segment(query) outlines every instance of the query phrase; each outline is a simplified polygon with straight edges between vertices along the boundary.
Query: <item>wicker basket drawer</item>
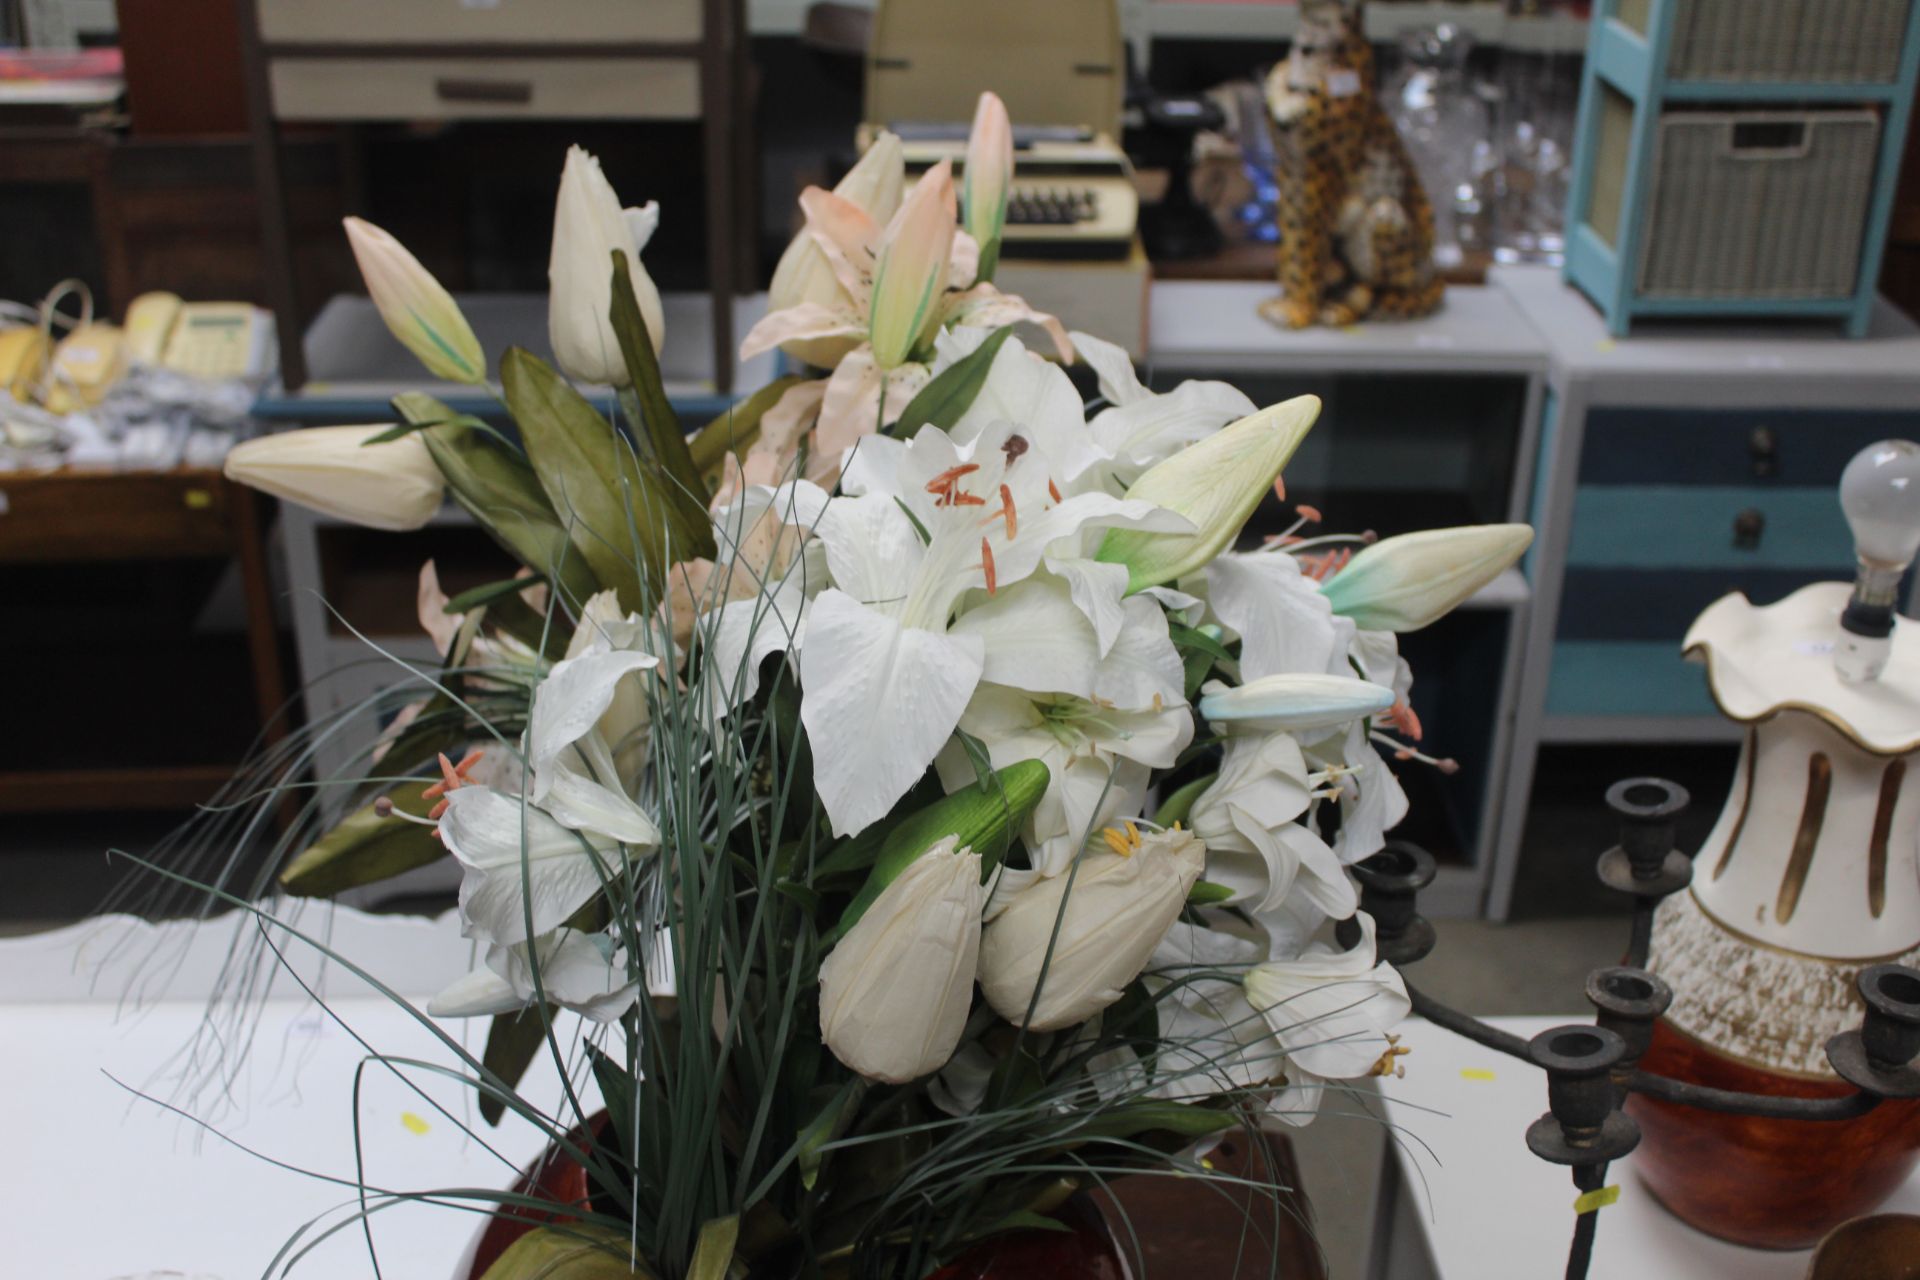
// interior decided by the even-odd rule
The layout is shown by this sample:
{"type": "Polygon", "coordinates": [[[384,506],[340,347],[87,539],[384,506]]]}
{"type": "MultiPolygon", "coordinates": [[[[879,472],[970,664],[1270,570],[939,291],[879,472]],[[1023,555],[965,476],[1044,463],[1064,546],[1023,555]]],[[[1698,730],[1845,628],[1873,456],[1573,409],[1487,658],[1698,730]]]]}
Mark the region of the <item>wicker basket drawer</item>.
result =
{"type": "Polygon", "coordinates": [[[260,30],[265,41],[387,45],[398,43],[450,44],[492,42],[596,44],[614,41],[696,41],[702,33],[701,0],[258,0],[260,30]]]}
{"type": "Polygon", "coordinates": [[[1693,299],[1844,299],[1854,292],[1875,170],[1881,122],[1871,109],[1797,112],[1669,112],[1659,122],[1647,229],[1638,267],[1638,291],[1643,297],[1693,299]]]}
{"type": "Polygon", "coordinates": [[[1674,80],[1735,83],[1889,83],[1897,79],[1904,31],[1912,0],[1679,0],[1672,33],[1667,75],[1674,80]]]}
{"type": "Polygon", "coordinates": [[[271,63],[270,78],[275,116],[283,120],[392,120],[502,118],[692,119],[700,116],[699,67],[692,59],[540,58],[280,58],[271,63]]]}

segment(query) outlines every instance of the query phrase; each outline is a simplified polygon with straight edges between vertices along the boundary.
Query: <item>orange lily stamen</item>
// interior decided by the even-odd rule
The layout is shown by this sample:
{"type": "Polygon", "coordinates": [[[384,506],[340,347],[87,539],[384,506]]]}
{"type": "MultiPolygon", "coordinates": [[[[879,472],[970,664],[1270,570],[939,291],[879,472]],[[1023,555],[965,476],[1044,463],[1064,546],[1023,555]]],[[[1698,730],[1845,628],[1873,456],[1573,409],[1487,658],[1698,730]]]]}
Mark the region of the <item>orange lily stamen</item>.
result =
{"type": "Polygon", "coordinates": [[[1014,501],[1008,486],[1003,483],[999,487],[1006,523],[1006,533],[1009,540],[1014,539],[1017,535],[1017,514],[1014,501]]]}
{"type": "Polygon", "coordinates": [[[457,765],[452,763],[444,753],[439,754],[438,762],[442,775],[442,780],[423,790],[422,798],[430,799],[442,796],[470,782],[467,775],[483,756],[483,751],[476,749],[468,752],[457,765]]]}
{"type": "Polygon", "coordinates": [[[951,491],[945,495],[947,505],[966,506],[986,506],[986,499],[961,491],[951,491]]]}
{"type": "Polygon", "coordinates": [[[968,463],[958,465],[941,473],[929,481],[925,487],[927,492],[937,494],[951,489],[959,479],[979,469],[979,464],[968,463]]]}
{"type": "Polygon", "coordinates": [[[1421,722],[1408,701],[1401,698],[1385,713],[1390,725],[1414,741],[1419,741],[1423,735],[1421,722]]]}
{"type": "Polygon", "coordinates": [[[981,544],[984,571],[987,591],[990,597],[996,593],[997,583],[995,565],[989,542],[986,537],[982,537],[981,544]]]}
{"type": "Polygon", "coordinates": [[[1062,501],[1061,495],[1052,479],[1048,479],[1048,491],[1053,501],[1057,503],[1062,501]]]}
{"type": "Polygon", "coordinates": [[[1295,510],[1302,519],[1311,523],[1321,523],[1323,519],[1322,514],[1318,508],[1305,504],[1297,504],[1295,510]]]}
{"type": "Polygon", "coordinates": [[[1281,476],[1276,476],[1273,485],[1273,490],[1277,499],[1285,502],[1286,492],[1284,478],[1281,476]]]}

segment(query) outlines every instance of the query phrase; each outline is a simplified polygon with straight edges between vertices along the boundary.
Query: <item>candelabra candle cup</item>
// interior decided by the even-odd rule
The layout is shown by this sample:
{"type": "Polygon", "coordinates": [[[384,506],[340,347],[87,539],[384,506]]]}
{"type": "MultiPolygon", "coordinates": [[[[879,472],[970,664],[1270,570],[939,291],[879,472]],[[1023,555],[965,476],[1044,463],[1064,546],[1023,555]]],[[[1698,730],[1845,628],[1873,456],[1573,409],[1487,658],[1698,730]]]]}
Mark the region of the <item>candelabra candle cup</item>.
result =
{"type": "Polygon", "coordinates": [[[1920,1102],[1900,1094],[1920,1030],[1902,1011],[1920,1012],[1920,978],[1875,966],[1920,963],[1920,736],[1920,639],[1908,621],[1896,618],[1878,679],[1848,680],[1831,657],[1852,587],[1836,582],[1814,585],[1764,609],[1732,595],[1709,607],[1686,637],[1687,652],[1707,664],[1710,687],[1724,714],[1748,727],[1726,806],[1693,860],[1691,883],[1658,903],[1645,966],[1672,988],[1672,1005],[1655,1024],[1639,1069],[1694,1084],[1749,1093],[1812,1098],[1848,1097],[1861,1080],[1892,1085],[1880,1105],[1843,1120],[1770,1119],[1711,1112],[1636,1094],[1625,1105],[1645,1134],[1632,1166],[1654,1194],[1683,1220],[1714,1235],[1760,1248],[1807,1248],[1840,1223],[1871,1211],[1909,1176],[1920,1156],[1920,1102]],[[1856,1049],[1842,1054],[1844,1079],[1826,1050],[1838,1038],[1856,1049]]]}

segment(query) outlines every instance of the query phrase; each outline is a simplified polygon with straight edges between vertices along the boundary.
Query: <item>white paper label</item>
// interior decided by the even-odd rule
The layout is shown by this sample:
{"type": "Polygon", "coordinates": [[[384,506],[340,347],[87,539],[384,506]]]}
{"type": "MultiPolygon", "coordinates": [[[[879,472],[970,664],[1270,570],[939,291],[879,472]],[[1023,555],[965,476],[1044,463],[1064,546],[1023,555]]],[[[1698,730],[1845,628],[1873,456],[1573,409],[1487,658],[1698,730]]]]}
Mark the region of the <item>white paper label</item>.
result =
{"type": "Polygon", "coordinates": [[[1799,656],[1819,656],[1830,655],[1834,649],[1834,642],[1830,640],[1810,641],[1805,640],[1796,642],[1792,646],[1793,653],[1799,656]]]}
{"type": "Polygon", "coordinates": [[[1343,98],[1356,95],[1361,91],[1361,81],[1357,72],[1351,69],[1338,68],[1327,70],[1324,78],[1325,88],[1330,97],[1343,98]]]}

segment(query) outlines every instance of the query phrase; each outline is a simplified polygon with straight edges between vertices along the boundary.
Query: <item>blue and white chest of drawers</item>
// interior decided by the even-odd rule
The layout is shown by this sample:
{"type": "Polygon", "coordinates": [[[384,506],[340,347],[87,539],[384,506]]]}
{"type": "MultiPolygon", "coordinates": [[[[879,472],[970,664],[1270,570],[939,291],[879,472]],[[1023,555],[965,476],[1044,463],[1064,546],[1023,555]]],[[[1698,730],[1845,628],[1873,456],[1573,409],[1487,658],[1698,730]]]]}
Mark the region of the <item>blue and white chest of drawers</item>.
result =
{"type": "Polygon", "coordinates": [[[1713,707],[1702,670],[1681,658],[1680,641],[1697,613],[1730,590],[1767,604],[1810,582],[1852,577],[1852,544],[1835,492],[1840,472],[1861,446],[1892,436],[1920,439],[1920,331],[1883,302],[1868,338],[1849,340],[1820,329],[1694,328],[1615,340],[1591,304],[1544,268],[1500,268],[1493,277],[1537,328],[1551,353],[1532,516],[1540,534],[1527,564],[1534,597],[1503,822],[1487,909],[1498,918],[1507,910],[1539,747],[1565,742],[1666,743],[1719,740],[1738,733],[1713,707]]]}

